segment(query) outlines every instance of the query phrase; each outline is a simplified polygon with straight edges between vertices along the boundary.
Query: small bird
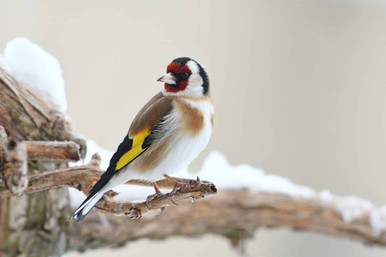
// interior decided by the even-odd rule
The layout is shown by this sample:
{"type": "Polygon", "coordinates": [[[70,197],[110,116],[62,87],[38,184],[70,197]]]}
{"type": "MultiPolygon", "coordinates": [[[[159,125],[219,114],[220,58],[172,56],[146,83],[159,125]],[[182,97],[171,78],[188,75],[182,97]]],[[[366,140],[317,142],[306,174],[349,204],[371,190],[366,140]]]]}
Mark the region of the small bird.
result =
{"type": "MultiPolygon", "coordinates": [[[[74,218],[79,222],[85,217],[103,196],[106,192],[121,184],[131,180],[144,180],[152,182],[156,190],[156,194],[160,194],[155,181],[161,179],[163,174],[176,172],[189,165],[207,145],[212,133],[213,121],[213,104],[209,88],[209,80],[206,72],[202,66],[193,59],[186,57],[180,57],[172,61],[167,67],[167,74],[157,80],[164,83],[164,88],[149,101],[139,112],[134,119],[127,134],[112,157],[108,168],[91,190],[87,198],[77,209],[70,218],[74,218]]],[[[177,187],[179,183],[175,181],[177,187]]]]}

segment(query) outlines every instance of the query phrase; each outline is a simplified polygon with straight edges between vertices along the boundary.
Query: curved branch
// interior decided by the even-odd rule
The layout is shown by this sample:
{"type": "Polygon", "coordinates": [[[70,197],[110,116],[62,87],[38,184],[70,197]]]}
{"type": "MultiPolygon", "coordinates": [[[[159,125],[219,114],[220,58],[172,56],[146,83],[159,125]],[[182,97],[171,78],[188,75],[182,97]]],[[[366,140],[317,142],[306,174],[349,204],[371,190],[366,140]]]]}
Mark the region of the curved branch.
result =
{"type": "Polygon", "coordinates": [[[158,217],[145,216],[141,221],[133,221],[123,217],[117,217],[110,215],[104,215],[102,223],[100,213],[93,212],[84,221],[74,228],[75,230],[70,239],[71,248],[86,249],[95,242],[99,246],[121,246],[126,242],[142,238],[151,238],[158,239],[173,236],[195,236],[209,233],[221,235],[229,238],[234,242],[241,239],[240,234],[245,238],[249,236],[260,227],[288,227],[297,230],[313,231],[335,236],[359,240],[365,243],[386,246],[386,235],[375,235],[370,225],[369,218],[365,216],[350,223],[345,222],[336,207],[314,199],[301,199],[273,193],[256,193],[245,190],[224,190],[214,197],[206,198],[191,205],[187,204],[176,207],[169,207],[162,216],[158,217]]]}

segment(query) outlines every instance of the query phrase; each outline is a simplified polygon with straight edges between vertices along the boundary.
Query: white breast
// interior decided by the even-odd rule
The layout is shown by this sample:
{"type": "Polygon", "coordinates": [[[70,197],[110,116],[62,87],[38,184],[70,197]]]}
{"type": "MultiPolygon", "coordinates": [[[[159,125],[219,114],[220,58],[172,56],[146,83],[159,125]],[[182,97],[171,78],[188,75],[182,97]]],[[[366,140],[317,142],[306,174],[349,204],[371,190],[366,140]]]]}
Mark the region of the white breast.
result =
{"type": "Polygon", "coordinates": [[[212,131],[211,119],[213,114],[213,104],[207,100],[198,101],[184,100],[193,108],[197,108],[203,113],[204,119],[204,125],[200,132],[196,135],[192,136],[192,133],[184,133],[182,127],[182,113],[179,112],[178,108],[174,108],[173,111],[165,122],[169,124],[168,126],[172,136],[170,137],[170,149],[161,162],[151,172],[139,173],[132,171],[136,173],[137,179],[141,179],[154,181],[162,178],[163,174],[172,174],[188,166],[208,144],[212,131]]]}
{"type": "Polygon", "coordinates": [[[145,172],[140,172],[130,165],[127,166],[110,180],[110,181],[104,188],[105,191],[112,189],[114,187],[132,179],[140,179],[150,181],[156,181],[163,178],[163,174],[172,174],[181,170],[189,165],[206,146],[208,144],[212,131],[212,125],[211,121],[213,113],[213,107],[212,103],[206,100],[198,101],[194,101],[186,100],[187,103],[191,105],[192,108],[197,108],[203,113],[204,119],[204,125],[200,132],[196,135],[192,136],[192,133],[183,133],[182,124],[182,116],[183,114],[178,111],[178,108],[174,108],[172,112],[166,118],[165,123],[168,127],[169,134],[168,138],[170,146],[162,161],[154,168],[145,172]]]}

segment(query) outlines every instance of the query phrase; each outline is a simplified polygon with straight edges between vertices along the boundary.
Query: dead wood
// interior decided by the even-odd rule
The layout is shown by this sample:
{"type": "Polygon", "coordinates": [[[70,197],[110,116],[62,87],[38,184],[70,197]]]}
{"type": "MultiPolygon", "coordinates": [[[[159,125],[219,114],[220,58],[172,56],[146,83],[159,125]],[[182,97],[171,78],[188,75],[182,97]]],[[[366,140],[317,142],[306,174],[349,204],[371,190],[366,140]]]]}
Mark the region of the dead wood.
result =
{"type": "Polygon", "coordinates": [[[386,239],[385,234],[377,235],[372,230],[368,215],[349,223],[344,222],[341,214],[334,205],[328,204],[316,199],[305,199],[270,193],[256,193],[246,190],[224,190],[217,193],[215,197],[209,197],[196,202],[192,205],[188,203],[177,206],[170,206],[160,217],[146,216],[139,220],[130,220],[125,217],[119,217],[93,212],[83,221],[73,228],[77,231],[70,237],[70,245],[77,249],[86,249],[92,246],[98,247],[105,246],[121,246],[127,242],[143,238],[163,239],[172,236],[196,236],[210,233],[227,237],[235,244],[253,235],[256,230],[262,227],[272,228],[277,227],[287,227],[295,230],[310,231],[345,238],[357,240],[367,244],[386,246],[386,239]]]}

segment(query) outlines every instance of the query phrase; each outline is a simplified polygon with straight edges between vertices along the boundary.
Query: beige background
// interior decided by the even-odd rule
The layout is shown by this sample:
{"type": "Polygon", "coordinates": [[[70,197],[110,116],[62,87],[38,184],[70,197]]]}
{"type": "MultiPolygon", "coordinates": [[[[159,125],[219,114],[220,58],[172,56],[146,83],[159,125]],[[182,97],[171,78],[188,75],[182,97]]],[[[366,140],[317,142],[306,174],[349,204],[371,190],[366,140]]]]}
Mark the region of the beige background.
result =
{"type": "MultiPolygon", "coordinates": [[[[216,112],[214,136],[208,148],[192,166],[195,171],[209,150],[216,149],[224,153],[232,163],[248,163],[318,189],[328,189],[339,194],[353,194],[381,204],[386,202],[385,176],[386,164],[386,1],[347,0],[343,1],[325,0],[197,1],[36,1],[0,0],[0,46],[2,50],[7,41],[17,36],[29,38],[57,57],[61,63],[67,86],[69,109],[76,131],[96,140],[103,146],[113,150],[121,140],[137,110],[163,86],[154,81],[164,73],[167,63],[177,56],[191,56],[205,66],[210,76],[216,112]]],[[[246,243],[249,256],[386,256],[386,249],[363,246],[354,242],[307,233],[280,230],[259,230],[256,238],[246,243]]],[[[192,239],[175,238],[164,241],[141,240],[130,244],[124,249],[90,252],[90,256],[152,256],[156,253],[160,256],[173,256],[173,252],[191,256],[237,256],[226,241],[213,235],[192,239]]]]}

